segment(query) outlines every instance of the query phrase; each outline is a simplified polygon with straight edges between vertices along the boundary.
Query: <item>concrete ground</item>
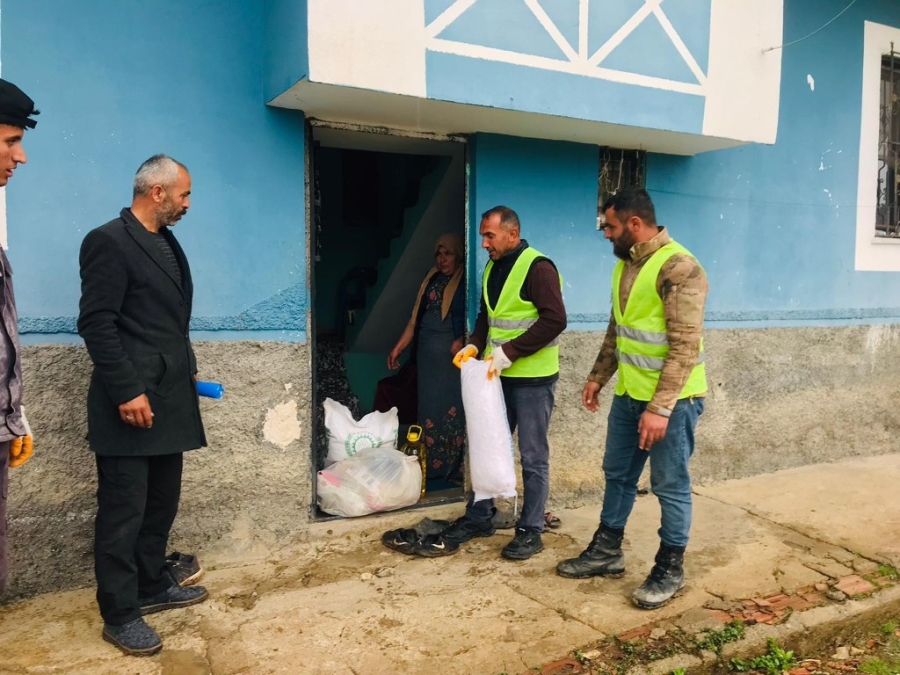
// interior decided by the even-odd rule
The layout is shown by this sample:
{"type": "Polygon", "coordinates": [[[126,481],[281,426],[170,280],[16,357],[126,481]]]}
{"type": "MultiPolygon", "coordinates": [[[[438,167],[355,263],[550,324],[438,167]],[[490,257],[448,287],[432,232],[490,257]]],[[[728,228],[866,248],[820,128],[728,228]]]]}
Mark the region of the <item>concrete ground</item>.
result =
{"type": "Polygon", "coordinates": [[[753,478],[696,486],[693,536],[686,560],[687,590],[663,609],[650,613],[634,608],[627,598],[648,573],[657,544],[658,506],[653,496],[640,496],[626,534],[627,575],[619,580],[566,580],[553,574],[557,560],[580,553],[596,527],[598,506],[559,512],[563,527],[545,534],[545,551],[525,563],[503,561],[498,553],[512,534],[508,530],[465,544],[457,555],[436,559],[409,557],[385,549],[378,540],[383,530],[412,525],[422,517],[443,518],[458,515],[461,505],[314,525],[308,543],[263,563],[208,570],[204,580],[212,597],[201,605],[147,617],[164,639],[164,651],[151,658],[126,657],[100,639],[101,624],[90,589],[48,595],[0,608],[0,674],[132,675],[265,675],[273,673],[384,675],[399,673],[516,674],[562,657],[604,637],[626,633],[649,622],[668,619],[675,623],[702,610],[750,598],[761,598],[871,572],[881,564],[900,566],[900,453],[792,469],[753,478]]]}

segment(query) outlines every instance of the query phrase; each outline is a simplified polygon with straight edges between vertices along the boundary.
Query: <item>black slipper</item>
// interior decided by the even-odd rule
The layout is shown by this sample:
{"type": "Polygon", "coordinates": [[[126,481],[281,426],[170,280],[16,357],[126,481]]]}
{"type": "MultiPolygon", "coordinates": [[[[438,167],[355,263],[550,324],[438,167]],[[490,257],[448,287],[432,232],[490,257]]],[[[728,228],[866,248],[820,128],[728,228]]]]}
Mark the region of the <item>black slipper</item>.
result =
{"type": "Polygon", "coordinates": [[[419,537],[415,530],[404,528],[386,531],[382,536],[381,540],[384,546],[395,551],[408,555],[415,555],[419,542],[419,537]]]}
{"type": "Polygon", "coordinates": [[[420,556],[430,558],[447,556],[455,554],[459,551],[459,543],[446,540],[441,534],[434,534],[425,536],[419,543],[414,552],[420,556]]]}

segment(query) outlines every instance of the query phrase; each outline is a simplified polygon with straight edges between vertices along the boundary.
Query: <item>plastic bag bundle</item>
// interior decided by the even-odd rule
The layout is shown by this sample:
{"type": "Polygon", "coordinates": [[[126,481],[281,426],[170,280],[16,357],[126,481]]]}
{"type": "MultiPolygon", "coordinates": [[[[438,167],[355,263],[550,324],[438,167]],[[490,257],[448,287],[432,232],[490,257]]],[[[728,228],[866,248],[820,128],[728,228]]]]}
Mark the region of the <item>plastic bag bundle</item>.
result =
{"type": "Polygon", "coordinates": [[[468,463],[475,500],[498,497],[516,497],[516,482],[512,436],[509,429],[501,382],[499,377],[488,380],[487,375],[489,364],[482,360],[469,359],[461,364],[462,399],[465,412],[468,441],[468,463]]]}
{"type": "Polygon", "coordinates": [[[384,447],[397,449],[397,438],[399,426],[398,412],[396,407],[387,412],[373,412],[356,421],[348,408],[327,397],[323,404],[326,430],[328,438],[328,450],[326,458],[326,466],[354,456],[363,449],[384,447]]]}
{"type": "Polygon", "coordinates": [[[317,500],[320,509],[326,513],[347,517],[355,517],[381,511],[387,511],[413,505],[419,500],[421,484],[421,469],[416,457],[406,455],[392,448],[371,448],[362,450],[350,458],[336,463],[317,473],[317,500]]]}

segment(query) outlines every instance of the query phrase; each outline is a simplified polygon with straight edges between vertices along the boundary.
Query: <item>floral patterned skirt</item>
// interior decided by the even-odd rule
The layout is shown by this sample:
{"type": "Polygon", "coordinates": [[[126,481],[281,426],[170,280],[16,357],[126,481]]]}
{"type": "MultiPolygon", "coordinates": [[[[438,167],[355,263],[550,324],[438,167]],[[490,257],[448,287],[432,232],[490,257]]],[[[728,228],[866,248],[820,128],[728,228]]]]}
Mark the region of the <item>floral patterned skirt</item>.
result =
{"type": "Polygon", "coordinates": [[[452,363],[451,347],[453,336],[450,317],[439,323],[433,315],[425,314],[419,332],[417,351],[418,385],[418,414],[419,422],[423,428],[427,450],[428,478],[462,479],[462,464],[466,446],[465,418],[462,405],[460,372],[452,363]]]}

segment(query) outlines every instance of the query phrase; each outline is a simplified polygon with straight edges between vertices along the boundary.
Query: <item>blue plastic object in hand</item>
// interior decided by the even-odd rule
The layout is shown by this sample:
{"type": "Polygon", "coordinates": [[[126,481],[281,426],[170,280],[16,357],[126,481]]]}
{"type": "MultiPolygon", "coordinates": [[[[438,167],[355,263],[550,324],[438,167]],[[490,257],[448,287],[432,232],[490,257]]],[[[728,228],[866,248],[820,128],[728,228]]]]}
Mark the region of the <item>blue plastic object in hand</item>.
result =
{"type": "Polygon", "coordinates": [[[221,399],[224,394],[224,388],[221,383],[201,381],[196,382],[197,395],[217,399],[221,399]]]}

